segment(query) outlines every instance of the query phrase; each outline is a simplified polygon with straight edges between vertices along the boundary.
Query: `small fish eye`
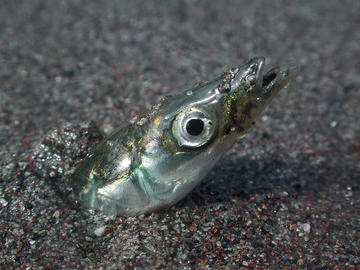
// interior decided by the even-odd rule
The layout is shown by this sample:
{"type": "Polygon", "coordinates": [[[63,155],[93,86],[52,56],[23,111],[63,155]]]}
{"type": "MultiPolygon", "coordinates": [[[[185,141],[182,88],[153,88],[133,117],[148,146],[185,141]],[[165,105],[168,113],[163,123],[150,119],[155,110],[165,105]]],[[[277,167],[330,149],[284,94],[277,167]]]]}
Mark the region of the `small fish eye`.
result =
{"type": "Polygon", "coordinates": [[[188,107],[179,113],[175,118],[172,124],[172,133],[174,137],[177,141],[178,145],[182,147],[190,147],[192,148],[204,146],[206,144],[211,141],[215,134],[217,129],[216,120],[212,114],[201,108],[193,107],[188,107]]]}
{"type": "Polygon", "coordinates": [[[189,134],[193,136],[197,136],[201,134],[204,128],[204,124],[203,120],[199,119],[192,119],[188,121],[186,125],[186,130],[189,134]]]}

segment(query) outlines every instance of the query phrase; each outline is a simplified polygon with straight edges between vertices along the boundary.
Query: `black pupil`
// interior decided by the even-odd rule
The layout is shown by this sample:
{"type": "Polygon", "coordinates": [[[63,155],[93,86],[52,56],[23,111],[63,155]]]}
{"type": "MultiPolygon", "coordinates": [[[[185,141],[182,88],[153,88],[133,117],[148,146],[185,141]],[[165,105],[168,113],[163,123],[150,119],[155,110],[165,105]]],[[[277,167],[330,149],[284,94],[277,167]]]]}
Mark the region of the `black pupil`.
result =
{"type": "Polygon", "coordinates": [[[202,120],[198,119],[192,119],[187,122],[186,127],[187,132],[191,135],[194,136],[200,135],[203,130],[204,126],[204,122],[202,120]]]}

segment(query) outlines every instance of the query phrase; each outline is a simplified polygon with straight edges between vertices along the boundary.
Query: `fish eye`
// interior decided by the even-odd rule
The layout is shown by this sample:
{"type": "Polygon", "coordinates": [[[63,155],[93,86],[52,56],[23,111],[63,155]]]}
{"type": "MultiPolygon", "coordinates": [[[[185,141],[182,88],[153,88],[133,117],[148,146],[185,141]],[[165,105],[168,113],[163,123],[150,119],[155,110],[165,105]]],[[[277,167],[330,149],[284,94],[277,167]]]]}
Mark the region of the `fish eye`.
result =
{"type": "Polygon", "coordinates": [[[204,124],[203,120],[199,119],[190,119],[186,124],[186,130],[188,133],[189,134],[193,136],[197,136],[201,134],[204,128],[204,124]]]}
{"type": "Polygon", "coordinates": [[[215,134],[216,128],[214,121],[208,113],[203,110],[199,108],[194,107],[190,107],[185,109],[178,114],[175,118],[172,125],[172,131],[173,135],[177,141],[180,146],[189,147],[200,147],[206,144],[211,141],[215,134]]]}

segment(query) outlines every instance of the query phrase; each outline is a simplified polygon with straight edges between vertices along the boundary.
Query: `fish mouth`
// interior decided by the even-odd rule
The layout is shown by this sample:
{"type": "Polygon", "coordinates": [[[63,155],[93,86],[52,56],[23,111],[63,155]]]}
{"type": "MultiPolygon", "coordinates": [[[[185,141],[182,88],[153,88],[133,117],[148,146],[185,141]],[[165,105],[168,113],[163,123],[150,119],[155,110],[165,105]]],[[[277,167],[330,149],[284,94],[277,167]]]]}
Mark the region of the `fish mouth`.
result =
{"type": "Polygon", "coordinates": [[[249,61],[248,66],[249,66],[247,78],[250,79],[250,85],[255,86],[251,88],[256,94],[269,98],[273,97],[292,80],[295,75],[297,70],[297,66],[293,65],[284,65],[272,68],[264,74],[265,61],[265,57],[259,57],[253,59],[249,61]],[[251,80],[256,80],[252,82],[251,80]]]}
{"type": "Polygon", "coordinates": [[[263,77],[262,82],[262,88],[261,92],[266,96],[269,97],[273,97],[293,79],[298,69],[298,67],[294,65],[284,65],[282,66],[273,68],[266,73],[263,77]]]}
{"type": "Polygon", "coordinates": [[[231,89],[236,97],[236,116],[233,118],[237,119],[235,124],[238,128],[243,133],[250,129],[260,115],[271,101],[278,93],[282,89],[294,78],[297,68],[295,65],[284,65],[272,68],[265,73],[264,71],[265,65],[265,57],[258,57],[252,59],[246,64],[236,69],[237,72],[231,83],[231,89]]]}

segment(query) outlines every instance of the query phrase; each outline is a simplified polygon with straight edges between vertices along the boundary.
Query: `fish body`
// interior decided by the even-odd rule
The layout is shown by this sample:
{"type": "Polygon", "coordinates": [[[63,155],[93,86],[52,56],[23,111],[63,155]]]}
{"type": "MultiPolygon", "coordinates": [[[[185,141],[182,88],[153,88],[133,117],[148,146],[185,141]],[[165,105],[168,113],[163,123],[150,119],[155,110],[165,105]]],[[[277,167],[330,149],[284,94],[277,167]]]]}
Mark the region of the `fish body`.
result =
{"type": "Polygon", "coordinates": [[[226,151],[255,124],[255,121],[271,100],[294,76],[296,70],[290,66],[276,67],[263,75],[264,58],[260,57],[251,60],[243,66],[231,69],[213,80],[177,95],[167,98],[147,112],[139,115],[114,132],[92,149],[71,176],[69,181],[75,195],[85,208],[99,211],[106,214],[119,214],[131,216],[154,211],[175,204],[190,192],[206,175],[226,151]]]}

